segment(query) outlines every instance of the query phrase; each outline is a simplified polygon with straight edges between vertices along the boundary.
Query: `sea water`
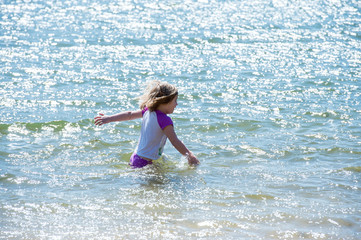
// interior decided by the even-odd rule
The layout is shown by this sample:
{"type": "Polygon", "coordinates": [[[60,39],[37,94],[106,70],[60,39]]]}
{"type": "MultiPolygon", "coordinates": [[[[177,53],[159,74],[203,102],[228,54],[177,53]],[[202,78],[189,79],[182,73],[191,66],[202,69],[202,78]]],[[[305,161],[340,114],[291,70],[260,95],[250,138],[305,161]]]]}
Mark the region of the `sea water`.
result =
{"type": "Polygon", "coordinates": [[[283,0],[239,0],[159,1],[153,0],[87,1],[1,0],[0,8],[0,239],[361,239],[361,233],[361,82],[361,3],[356,0],[309,1],[283,0]],[[131,169],[127,163],[138,141],[141,120],[113,123],[99,127],[94,126],[93,119],[99,112],[109,114],[138,109],[138,98],[146,83],[156,79],[176,85],[179,90],[178,108],[171,116],[178,136],[202,162],[199,167],[189,167],[186,160],[167,142],[164,157],[151,166],[141,169],[131,169]]]}

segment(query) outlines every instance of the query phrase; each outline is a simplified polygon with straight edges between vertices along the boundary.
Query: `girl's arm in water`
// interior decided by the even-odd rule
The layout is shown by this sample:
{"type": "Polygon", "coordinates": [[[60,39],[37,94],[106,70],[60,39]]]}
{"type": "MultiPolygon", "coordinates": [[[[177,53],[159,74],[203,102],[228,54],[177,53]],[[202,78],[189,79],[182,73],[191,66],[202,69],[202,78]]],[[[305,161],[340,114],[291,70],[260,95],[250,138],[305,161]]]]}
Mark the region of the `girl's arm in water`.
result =
{"type": "Polygon", "coordinates": [[[107,123],[121,121],[134,120],[132,119],[142,118],[142,110],[137,110],[139,111],[130,111],[124,112],[110,116],[105,116],[104,114],[100,113],[99,112],[99,116],[95,117],[95,125],[100,126],[107,123]]]}
{"type": "Polygon", "coordinates": [[[165,127],[163,131],[170,141],[175,148],[183,155],[188,159],[188,163],[191,165],[196,165],[200,163],[199,161],[191,151],[187,149],[187,147],[183,144],[181,140],[179,140],[174,130],[174,129],[173,125],[167,125],[169,126],[165,127]]]}

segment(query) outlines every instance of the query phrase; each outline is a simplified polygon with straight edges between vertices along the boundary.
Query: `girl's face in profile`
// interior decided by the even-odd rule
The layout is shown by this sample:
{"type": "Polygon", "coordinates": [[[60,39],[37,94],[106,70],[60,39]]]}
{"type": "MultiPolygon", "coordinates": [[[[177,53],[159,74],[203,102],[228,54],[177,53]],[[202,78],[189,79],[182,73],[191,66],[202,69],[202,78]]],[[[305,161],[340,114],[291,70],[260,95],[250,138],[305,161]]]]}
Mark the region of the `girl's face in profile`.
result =
{"type": "Polygon", "coordinates": [[[176,108],[177,104],[177,102],[178,96],[175,96],[172,101],[166,104],[164,104],[164,108],[165,112],[163,113],[168,114],[169,114],[173,113],[175,108],[176,108]]]}

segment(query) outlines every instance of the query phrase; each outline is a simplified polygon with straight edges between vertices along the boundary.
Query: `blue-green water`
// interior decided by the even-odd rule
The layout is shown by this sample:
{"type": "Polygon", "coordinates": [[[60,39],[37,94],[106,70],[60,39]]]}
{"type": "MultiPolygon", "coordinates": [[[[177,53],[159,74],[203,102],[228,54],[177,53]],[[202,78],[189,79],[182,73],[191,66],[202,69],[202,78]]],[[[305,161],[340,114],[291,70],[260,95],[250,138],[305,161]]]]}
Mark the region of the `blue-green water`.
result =
{"type": "Polygon", "coordinates": [[[0,239],[361,239],[361,91],[361,4],[358,0],[306,1],[285,0],[227,1],[112,1],[46,1],[38,0],[20,1],[1,0],[0,6],[0,239]],[[149,168],[134,170],[128,166],[128,160],[137,143],[140,129],[140,120],[95,127],[91,119],[99,112],[110,114],[138,108],[136,97],[140,95],[146,82],[155,79],[171,82],[179,88],[179,106],[172,116],[178,137],[197,155],[202,164],[192,169],[168,142],[163,160],[149,168]]]}

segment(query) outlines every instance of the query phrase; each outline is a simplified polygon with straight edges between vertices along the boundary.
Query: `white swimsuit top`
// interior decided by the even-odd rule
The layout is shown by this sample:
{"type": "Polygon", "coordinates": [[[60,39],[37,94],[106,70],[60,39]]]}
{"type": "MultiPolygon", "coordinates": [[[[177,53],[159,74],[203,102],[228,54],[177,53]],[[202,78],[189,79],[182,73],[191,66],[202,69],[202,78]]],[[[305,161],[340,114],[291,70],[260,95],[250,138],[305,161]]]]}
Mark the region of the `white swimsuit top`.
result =
{"type": "Polygon", "coordinates": [[[162,112],[157,110],[150,112],[147,107],[142,111],[143,117],[140,136],[138,145],[135,152],[138,156],[148,158],[154,160],[158,159],[162,155],[164,146],[166,142],[167,138],[163,131],[165,127],[169,125],[173,125],[172,119],[162,112]]]}

